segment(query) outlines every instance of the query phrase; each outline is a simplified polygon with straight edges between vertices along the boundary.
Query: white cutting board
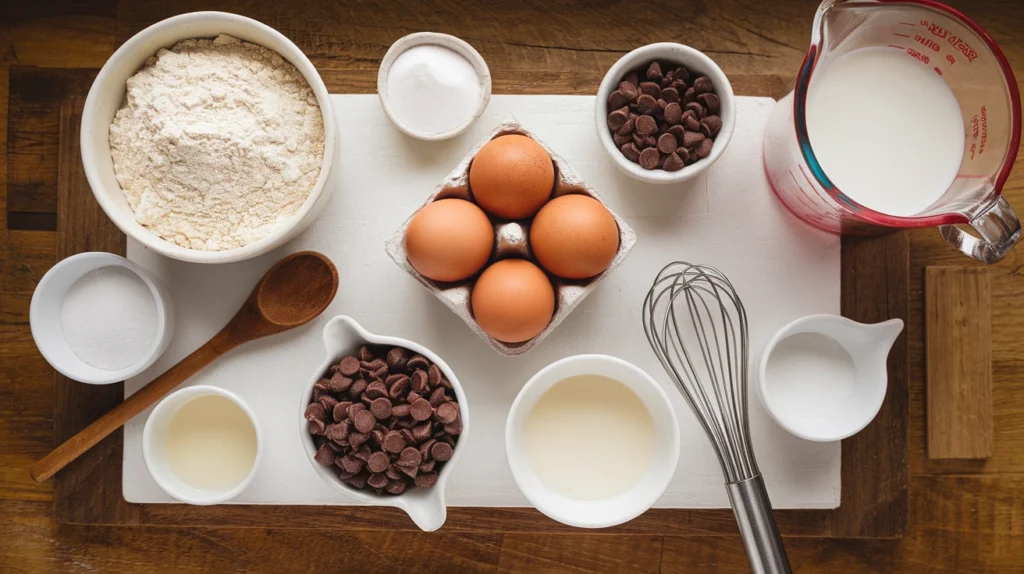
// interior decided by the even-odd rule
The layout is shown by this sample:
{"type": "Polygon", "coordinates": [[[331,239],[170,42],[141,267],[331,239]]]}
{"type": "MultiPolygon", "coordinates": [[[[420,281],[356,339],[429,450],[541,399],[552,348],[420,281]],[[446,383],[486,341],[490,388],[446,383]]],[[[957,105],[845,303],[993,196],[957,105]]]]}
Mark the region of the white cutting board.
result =
{"type": "MultiPolygon", "coordinates": [[[[484,115],[462,136],[443,142],[422,142],[403,135],[386,118],[375,95],[334,95],[332,101],[340,126],[340,158],[332,172],[332,195],[320,218],[293,242],[274,252],[246,262],[213,266],[168,260],[129,240],[127,256],[156,274],[169,290],[175,306],[177,334],[166,354],[151,369],[126,383],[126,396],[199,346],[226,323],[265,270],[287,252],[317,249],[336,262],[342,282],[337,296],[325,315],[303,328],[244,346],[228,354],[186,383],[218,385],[238,393],[256,413],[265,450],[255,481],[233,504],[354,504],[322,481],[303,452],[296,421],[302,387],[323,359],[322,326],[335,314],[350,314],[372,332],[414,339],[442,356],[457,374],[468,395],[473,430],[459,448],[467,449],[448,481],[449,506],[528,506],[512,479],[505,460],[503,433],[508,410],[522,384],[542,367],[562,357],[582,353],[608,353],[637,364],[664,385],[679,416],[683,435],[679,469],[657,507],[694,508],[729,507],[718,462],[704,433],[650,351],[641,327],[640,303],[659,269],[673,259],[714,265],[728,274],[748,308],[752,362],[756,363],[770,336],[788,321],[813,313],[840,313],[840,238],[818,232],[791,217],[774,198],[762,171],[762,135],[774,101],[767,98],[738,98],[737,130],[726,152],[706,174],[682,186],[655,186],[634,181],[616,170],[594,133],[593,96],[493,96],[484,115]],[[547,340],[522,357],[506,358],[494,352],[428,291],[391,261],[385,253],[385,241],[473,146],[507,116],[514,116],[572,166],[639,235],[635,249],[547,340]]],[[[750,423],[756,454],[775,508],[835,508],[840,498],[840,443],[812,443],[790,436],[769,419],[755,394],[750,395],[750,423]]],[[[173,502],[152,480],[143,461],[141,441],[147,410],[125,425],[123,492],[129,502],[173,502]]]]}

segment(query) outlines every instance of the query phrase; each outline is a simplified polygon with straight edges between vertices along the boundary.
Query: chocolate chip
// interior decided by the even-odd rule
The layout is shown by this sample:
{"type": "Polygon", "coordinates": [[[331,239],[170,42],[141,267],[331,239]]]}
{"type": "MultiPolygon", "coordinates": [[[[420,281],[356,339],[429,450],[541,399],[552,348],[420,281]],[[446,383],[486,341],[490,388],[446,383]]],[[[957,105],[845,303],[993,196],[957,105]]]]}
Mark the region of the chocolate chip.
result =
{"type": "Polygon", "coordinates": [[[447,424],[443,426],[444,432],[452,436],[461,434],[463,428],[461,419],[458,419],[452,423],[447,424]]]}
{"type": "Polygon", "coordinates": [[[442,376],[440,369],[437,365],[431,364],[427,370],[428,380],[428,385],[431,387],[439,386],[442,376]]]}
{"type": "Polygon", "coordinates": [[[318,402],[316,403],[312,403],[308,405],[304,413],[304,418],[307,420],[318,420],[322,421],[326,420],[326,409],[318,402]]]}
{"type": "Polygon", "coordinates": [[[635,71],[627,74],[623,79],[623,81],[633,84],[635,86],[639,84],[638,75],[635,71]]]}
{"type": "Polygon", "coordinates": [[[632,141],[631,133],[621,134],[617,132],[612,134],[612,139],[616,146],[621,146],[631,141],[632,141]]]}
{"type": "Polygon", "coordinates": [[[635,99],[639,95],[639,91],[636,85],[627,81],[622,81],[618,86],[618,91],[626,97],[627,101],[631,101],[635,99]]]}
{"type": "Polygon", "coordinates": [[[336,462],[344,471],[352,473],[361,471],[364,467],[365,463],[361,460],[351,455],[347,455],[336,459],[336,462]]]}
{"type": "Polygon", "coordinates": [[[431,472],[418,475],[415,479],[415,484],[417,488],[425,489],[433,487],[436,484],[438,476],[436,472],[431,472]]]}
{"type": "Polygon", "coordinates": [[[353,377],[359,373],[360,369],[360,362],[358,358],[353,356],[348,356],[341,360],[338,365],[338,372],[347,377],[353,377]]]}
{"type": "Polygon", "coordinates": [[[687,110],[685,111],[681,122],[685,129],[691,131],[699,131],[700,127],[700,124],[695,114],[692,110],[687,110]]]}
{"type": "Polygon", "coordinates": [[[407,427],[399,429],[399,431],[408,444],[415,444],[417,443],[416,439],[411,430],[411,425],[407,427]]]}
{"type": "Polygon", "coordinates": [[[354,420],[356,414],[361,411],[366,410],[367,407],[361,403],[354,403],[348,407],[347,412],[348,419],[354,420]]]}
{"type": "Polygon", "coordinates": [[[399,431],[393,430],[387,433],[382,444],[384,450],[393,453],[399,453],[407,444],[405,439],[399,431]]]}
{"type": "Polygon", "coordinates": [[[628,104],[630,100],[628,97],[619,90],[614,90],[609,96],[607,101],[609,109],[617,109],[628,104]]]}
{"type": "Polygon", "coordinates": [[[694,101],[697,94],[694,88],[690,86],[684,93],[681,100],[684,105],[694,101]]]}
{"type": "Polygon", "coordinates": [[[364,472],[361,472],[347,479],[346,482],[351,486],[357,489],[362,489],[366,487],[367,483],[368,474],[364,472]]]}
{"type": "Polygon", "coordinates": [[[371,400],[388,396],[388,390],[383,381],[378,380],[369,384],[366,389],[364,394],[371,400]]]}
{"type": "Polygon", "coordinates": [[[362,362],[367,362],[375,360],[375,355],[369,345],[363,344],[357,352],[356,357],[362,362]]]}
{"type": "Polygon", "coordinates": [[[428,376],[426,372],[422,370],[415,370],[411,376],[411,389],[416,392],[421,393],[426,390],[428,382],[428,376]]]}
{"type": "Polygon", "coordinates": [[[436,412],[437,419],[442,423],[446,424],[454,422],[459,416],[459,407],[457,402],[447,402],[438,406],[436,412]]]}
{"type": "Polygon", "coordinates": [[[713,143],[712,139],[704,139],[697,148],[693,152],[695,156],[701,159],[708,157],[712,151],[713,143]]]}
{"type": "Polygon", "coordinates": [[[318,420],[310,420],[307,426],[307,428],[311,435],[322,435],[325,433],[326,425],[324,421],[318,420]]]}
{"type": "Polygon", "coordinates": [[[639,160],[639,164],[644,168],[650,170],[657,168],[660,159],[659,152],[653,146],[645,149],[640,153],[639,160]]]}
{"type": "Polygon", "coordinates": [[[652,61],[647,70],[645,75],[648,80],[658,80],[662,79],[663,75],[662,69],[660,63],[657,61],[652,61]]]}
{"type": "Polygon", "coordinates": [[[350,433],[350,423],[347,421],[343,421],[339,423],[328,425],[324,433],[326,437],[336,442],[339,442],[346,439],[350,433]]]}
{"type": "Polygon", "coordinates": [[[328,383],[328,387],[331,392],[336,393],[342,393],[348,390],[353,383],[353,379],[340,373],[334,373],[328,383]]]}
{"type": "MultiPolygon", "coordinates": [[[[429,404],[433,409],[438,407],[447,400],[444,388],[438,387],[431,394],[429,400],[429,404]]],[[[413,416],[416,417],[415,413],[413,416]]]]}
{"type": "Polygon", "coordinates": [[[713,87],[711,80],[706,76],[700,76],[693,81],[693,88],[697,94],[701,94],[708,93],[712,91],[713,87]]]}
{"type": "Polygon", "coordinates": [[[335,422],[340,422],[348,417],[347,409],[353,404],[351,401],[342,401],[338,402],[332,410],[332,417],[335,422]]]}
{"type": "Polygon", "coordinates": [[[676,102],[671,102],[666,107],[664,111],[664,118],[666,122],[671,125],[679,124],[683,113],[680,105],[676,102]]]}
{"type": "Polygon", "coordinates": [[[644,136],[652,134],[657,131],[657,122],[651,115],[640,115],[636,121],[636,132],[644,136]]]}
{"type": "Polygon", "coordinates": [[[698,119],[705,117],[706,113],[704,107],[700,103],[696,102],[690,102],[683,107],[688,110],[692,110],[698,119]]]}
{"type": "Polygon", "coordinates": [[[408,404],[401,404],[397,405],[392,405],[392,416],[395,417],[401,418],[409,416],[410,412],[410,408],[408,404]]]}
{"type": "Polygon", "coordinates": [[[330,466],[333,464],[335,457],[334,451],[325,443],[319,447],[314,457],[315,461],[324,466],[330,466]]]}
{"type": "Polygon", "coordinates": [[[423,396],[418,392],[414,391],[410,391],[407,396],[406,400],[410,405],[423,396]]]}
{"type": "MultiPolygon", "coordinates": [[[[678,154],[674,153],[675,152],[669,154],[663,163],[663,169],[667,171],[677,171],[683,168],[685,164],[678,154]]],[[[671,134],[664,134],[667,135],[671,137],[671,134]]]]}
{"type": "Polygon", "coordinates": [[[352,448],[358,448],[364,444],[368,439],[370,435],[359,432],[350,432],[347,440],[348,440],[352,448]]]}
{"type": "Polygon", "coordinates": [[[354,398],[358,399],[363,393],[366,389],[368,385],[366,381],[362,379],[357,379],[359,380],[354,381],[352,385],[349,390],[349,394],[354,398]]]}
{"type": "Polygon", "coordinates": [[[649,95],[645,94],[638,97],[637,102],[638,109],[641,114],[649,115],[660,109],[655,98],[649,95]]]}
{"type": "Polygon", "coordinates": [[[608,115],[607,122],[610,129],[617,132],[628,120],[628,113],[620,109],[612,112],[608,115]]]}
{"type": "Polygon", "coordinates": [[[429,439],[432,432],[432,422],[427,421],[413,427],[412,432],[416,443],[420,443],[429,439]]]}
{"type": "Polygon", "coordinates": [[[399,375],[399,377],[390,387],[388,394],[392,401],[398,401],[408,393],[410,388],[410,380],[408,376],[404,375],[399,375]]]}
{"type": "Polygon", "coordinates": [[[418,469],[420,473],[428,473],[433,471],[438,461],[429,460],[431,461],[424,462],[419,465],[418,469]]]}
{"type": "Polygon", "coordinates": [[[638,99],[642,95],[646,95],[650,96],[656,100],[660,95],[661,88],[657,83],[648,81],[649,82],[643,82],[639,84],[639,93],[637,97],[638,99]]]}
{"type": "Polygon", "coordinates": [[[626,158],[634,162],[639,162],[640,151],[634,142],[630,141],[630,142],[625,144],[620,147],[620,150],[626,158]]]}
{"type": "Polygon", "coordinates": [[[678,103],[680,100],[680,95],[677,89],[672,87],[670,87],[662,90],[660,95],[663,100],[670,103],[674,102],[678,103]]]}
{"type": "Polygon", "coordinates": [[[695,159],[689,152],[686,148],[681,147],[676,150],[676,155],[680,157],[680,158],[684,163],[691,163],[691,160],[695,159]]]}
{"type": "Polygon", "coordinates": [[[699,132],[690,131],[686,131],[683,138],[682,143],[683,147],[688,148],[692,148],[696,146],[702,142],[705,138],[703,134],[699,132]]]}
{"type": "Polygon", "coordinates": [[[454,451],[451,446],[444,442],[435,442],[430,450],[431,457],[435,460],[442,462],[449,460],[452,456],[454,451]]]}
{"type": "Polygon", "coordinates": [[[385,491],[393,495],[398,495],[403,494],[407,487],[405,480],[391,479],[393,480],[389,480],[388,484],[385,488],[385,491]]]}
{"type": "Polygon", "coordinates": [[[430,402],[421,398],[410,404],[410,413],[413,419],[419,421],[427,420],[431,415],[432,410],[430,402]]]}
{"type": "Polygon", "coordinates": [[[378,489],[382,489],[386,487],[390,482],[388,478],[383,474],[379,473],[375,473],[370,475],[367,480],[367,485],[373,488],[378,489]]]}
{"type": "Polygon", "coordinates": [[[719,110],[720,100],[718,95],[711,93],[702,93],[697,96],[696,100],[703,105],[709,114],[716,114],[719,110]]]}
{"type": "Polygon", "coordinates": [[[371,431],[369,441],[372,445],[378,448],[382,448],[382,443],[385,435],[385,431],[376,429],[371,431]]]}
{"type": "Polygon", "coordinates": [[[392,464],[389,464],[388,468],[384,471],[386,476],[393,480],[401,480],[402,476],[396,466],[392,464]]]}
{"type": "Polygon", "coordinates": [[[710,136],[714,136],[718,134],[721,129],[722,125],[722,121],[720,117],[716,115],[710,115],[701,120],[701,124],[707,127],[710,133],[710,136]]]}
{"type": "Polygon", "coordinates": [[[683,136],[684,130],[683,126],[675,125],[667,128],[667,133],[671,134],[677,138],[677,142],[681,140],[683,136]]]}
{"type": "Polygon", "coordinates": [[[656,142],[652,136],[646,136],[636,133],[633,137],[634,142],[641,151],[645,148],[652,147],[654,146],[656,142]]]}
{"type": "Polygon", "coordinates": [[[384,397],[373,400],[370,406],[370,411],[377,420],[386,420],[391,416],[392,408],[392,404],[390,400],[384,397]]]}
{"type": "Polygon", "coordinates": [[[337,405],[338,401],[333,396],[329,395],[322,395],[317,402],[324,408],[325,412],[333,412],[333,408],[337,405]]]}
{"type": "Polygon", "coordinates": [[[678,147],[678,143],[675,137],[671,134],[667,132],[658,137],[657,144],[657,148],[661,153],[670,154],[674,152],[678,147]]]}
{"type": "Polygon", "coordinates": [[[411,447],[407,447],[401,451],[398,461],[394,463],[400,467],[418,467],[422,460],[421,454],[417,448],[411,447]]]}
{"type": "Polygon", "coordinates": [[[321,396],[327,392],[329,383],[330,383],[329,379],[321,379],[318,383],[314,384],[312,394],[312,401],[318,401],[321,396]]]}
{"type": "Polygon", "coordinates": [[[394,347],[386,354],[386,362],[391,370],[394,372],[404,370],[410,353],[407,349],[400,347],[394,347]]]}
{"type": "Polygon", "coordinates": [[[352,455],[366,463],[368,461],[372,453],[369,447],[364,445],[359,448],[359,450],[352,455]]]}
{"type": "Polygon", "coordinates": [[[390,464],[390,458],[383,452],[378,451],[370,455],[369,459],[367,461],[367,467],[371,472],[378,473],[384,472],[390,464]]]}

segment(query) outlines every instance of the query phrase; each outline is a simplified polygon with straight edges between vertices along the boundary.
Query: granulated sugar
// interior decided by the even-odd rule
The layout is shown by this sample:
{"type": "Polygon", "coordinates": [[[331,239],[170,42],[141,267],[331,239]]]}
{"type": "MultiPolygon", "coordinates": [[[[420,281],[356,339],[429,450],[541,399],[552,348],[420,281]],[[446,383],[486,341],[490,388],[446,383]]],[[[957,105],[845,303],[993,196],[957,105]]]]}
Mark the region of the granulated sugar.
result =
{"type": "Polygon", "coordinates": [[[427,135],[436,135],[445,133],[460,127],[473,117],[478,107],[483,89],[480,79],[474,67],[465,57],[451,49],[437,45],[421,45],[406,50],[393,63],[387,78],[387,92],[388,104],[398,121],[416,132],[427,135]]]}
{"type": "Polygon", "coordinates": [[[144,358],[154,342],[157,330],[157,315],[155,299],[148,286],[134,273],[122,267],[106,267],[89,272],[72,285],[64,299],[61,312],[61,321],[65,339],[73,353],[85,363],[100,369],[115,371],[133,366],[144,358]]]}

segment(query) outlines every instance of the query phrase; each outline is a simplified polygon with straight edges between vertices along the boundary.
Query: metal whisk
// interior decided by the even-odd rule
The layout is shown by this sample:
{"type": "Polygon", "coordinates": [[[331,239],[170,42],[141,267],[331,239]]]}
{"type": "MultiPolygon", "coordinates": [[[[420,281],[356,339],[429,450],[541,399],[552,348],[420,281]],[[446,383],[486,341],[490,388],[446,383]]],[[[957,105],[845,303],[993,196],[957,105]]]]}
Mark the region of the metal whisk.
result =
{"type": "Polygon", "coordinates": [[[749,353],[747,317],[742,303],[733,286],[721,272],[711,267],[674,261],[660,271],[646,297],[643,306],[643,326],[651,347],[702,425],[716,452],[724,474],[728,493],[753,573],[790,573],[791,569],[772,511],[771,505],[752,450],[748,419],[747,394],[748,357],[749,353]]]}

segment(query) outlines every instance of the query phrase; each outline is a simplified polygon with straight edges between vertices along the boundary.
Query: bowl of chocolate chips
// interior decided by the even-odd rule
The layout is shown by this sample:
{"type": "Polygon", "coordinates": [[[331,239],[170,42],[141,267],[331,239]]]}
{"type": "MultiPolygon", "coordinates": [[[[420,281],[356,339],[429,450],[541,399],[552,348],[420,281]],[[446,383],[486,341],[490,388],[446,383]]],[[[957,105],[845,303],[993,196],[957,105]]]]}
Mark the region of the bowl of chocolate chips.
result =
{"type": "Polygon", "coordinates": [[[705,54],[691,47],[675,43],[657,43],[641,47],[625,55],[610,68],[599,89],[595,109],[598,137],[617,166],[630,176],[649,183],[675,183],[691,179],[714,163],[730,142],[735,122],[735,102],[731,85],[719,66],[705,54]]]}
{"type": "Polygon", "coordinates": [[[465,393],[450,367],[430,350],[406,339],[371,334],[350,317],[338,316],[329,321],[324,330],[326,357],[306,385],[300,401],[300,435],[311,464],[324,480],[362,504],[396,507],[406,512],[418,527],[428,532],[438,529],[446,520],[445,483],[461,452],[459,447],[470,427],[465,393]]]}

